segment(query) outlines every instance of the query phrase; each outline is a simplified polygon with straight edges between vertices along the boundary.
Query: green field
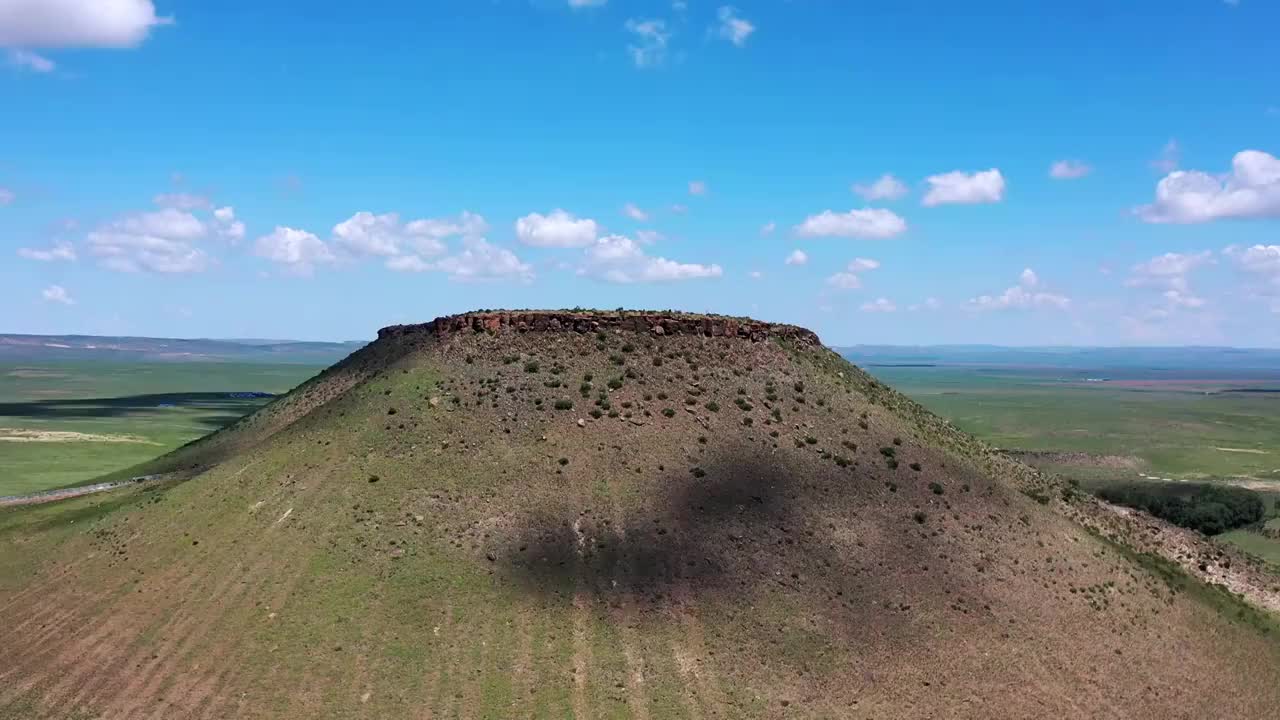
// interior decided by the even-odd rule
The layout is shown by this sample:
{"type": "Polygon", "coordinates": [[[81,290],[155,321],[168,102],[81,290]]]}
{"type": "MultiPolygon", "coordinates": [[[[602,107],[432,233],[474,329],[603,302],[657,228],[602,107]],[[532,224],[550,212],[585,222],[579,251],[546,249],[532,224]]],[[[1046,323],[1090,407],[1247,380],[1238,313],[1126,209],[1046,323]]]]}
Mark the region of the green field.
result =
{"type": "MultiPolygon", "coordinates": [[[[1037,452],[1022,459],[1045,470],[1076,479],[1086,488],[1146,478],[1180,481],[1231,482],[1260,492],[1272,515],[1280,515],[1280,380],[1274,372],[1187,368],[1175,372],[1126,368],[1118,373],[1078,368],[977,366],[871,367],[869,371],[966,431],[1002,449],[1037,452]],[[1116,381],[1088,382],[1086,377],[1117,374],[1116,381]]],[[[1280,565],[1280,541],[1243,528],[1217,537],[1258,556],[1280,565]]]]}
{"type": "Polygon", "coordinates": [[[32,492],[88,482],[101,475],[141,463],[221,427],[266,403],[267,399],[231,397],[231,393],[282,393],[319,371],[319,367],[302,365],[225,363],[117,363],[83,362],[0,365],[0,496],[32,492]]]}

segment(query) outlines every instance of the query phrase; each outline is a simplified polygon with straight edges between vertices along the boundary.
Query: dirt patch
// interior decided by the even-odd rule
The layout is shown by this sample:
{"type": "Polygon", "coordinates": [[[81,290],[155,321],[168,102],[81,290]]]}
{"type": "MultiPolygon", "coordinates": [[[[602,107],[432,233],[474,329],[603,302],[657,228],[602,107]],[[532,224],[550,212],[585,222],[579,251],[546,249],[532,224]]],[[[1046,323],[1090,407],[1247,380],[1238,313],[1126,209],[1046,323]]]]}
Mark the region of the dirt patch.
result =
{"type": "Polygon", "coordinates": [[[67,431],[59,431],[37,430],[14,428],[0,428],[0,442],[95,442],[118,443],[132,443],[156,445],[161,444],[139,436],[116,434],[96,434],[67,431]]]}
{"type": "Polygon", "coordinates": [[[1006,454],[1022,462],[1032,465],[1050,464],[1111,469],[1138,469],[1146,463],[1140,458],[1135,456],[1105,455],[1080,452],[1005,450],[1006,454]]]}

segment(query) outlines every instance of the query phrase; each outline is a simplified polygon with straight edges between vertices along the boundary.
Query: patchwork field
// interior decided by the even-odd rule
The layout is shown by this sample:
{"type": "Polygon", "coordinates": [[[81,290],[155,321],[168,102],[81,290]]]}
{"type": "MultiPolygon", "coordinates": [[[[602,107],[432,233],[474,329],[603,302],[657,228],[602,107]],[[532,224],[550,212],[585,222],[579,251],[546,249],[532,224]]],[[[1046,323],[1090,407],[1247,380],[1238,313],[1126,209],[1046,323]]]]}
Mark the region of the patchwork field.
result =
{"type": "Polygon", "coordinates": [[[269,402],[268,394],[283,393],[322,369],[307,365],[226,363],[123,363],[86,361],[82,362],[0,365],[0,496],[28,493],[89,482],[100,476],[136,465],[220,428],[269,402]]]}

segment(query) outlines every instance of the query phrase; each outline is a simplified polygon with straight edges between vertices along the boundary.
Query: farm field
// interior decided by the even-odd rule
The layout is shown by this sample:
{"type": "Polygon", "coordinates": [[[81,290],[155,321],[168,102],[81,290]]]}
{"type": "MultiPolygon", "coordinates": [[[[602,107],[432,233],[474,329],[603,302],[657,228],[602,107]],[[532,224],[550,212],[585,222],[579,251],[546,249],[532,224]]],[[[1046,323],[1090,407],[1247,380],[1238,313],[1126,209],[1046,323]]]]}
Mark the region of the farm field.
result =
{"type": "Polygon", "coordinates": [[[0,364],[0,496],[22,494],[83,483],[143,462],[226,425],[266,403],[270,398],[251,395],[283,393],[322,369],[318,366],[256,363],[127,363],[80,361],[0,364]]]}

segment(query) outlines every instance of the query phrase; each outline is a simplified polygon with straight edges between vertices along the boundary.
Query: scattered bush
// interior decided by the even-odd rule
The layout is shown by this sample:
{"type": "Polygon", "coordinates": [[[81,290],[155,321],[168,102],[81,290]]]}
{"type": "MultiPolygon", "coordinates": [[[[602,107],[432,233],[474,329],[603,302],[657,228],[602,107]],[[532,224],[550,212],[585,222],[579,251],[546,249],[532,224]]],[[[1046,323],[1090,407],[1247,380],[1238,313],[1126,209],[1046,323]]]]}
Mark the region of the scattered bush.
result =
{"type": "Polygon", "coordinates": [[[806,444],[813,445],[817,443],[817,439],[812,436],[807,436],[803,439],[806,444]]]}
{"type": "Polygon", "coordinates": [[[525,363],[524,368],[525,372],[530,373],[537,373],[539,370],[539,363],[536,361],[530,361],[525,363]]]}
{"type": "Polygon", "coordinates": [[[913,520],[919,524],[924,524],[927,518],[927,514],[925,512],[917,510],[912,515],[913,520]]]}
{"type": "Polygon", "coordinates": [[[889,446],[884,446],[879,449],[880,453],[887,458],[894,458],[896,454],[896,448],[889,446]]]}
{"type": "Polygon", "coordinates": [[[913,462],[909,464],[911,470],[918,472],[922,470],[922,465],[918,462],[913,462]]]}
{"type": "Polygon", "coordinates": [[[615,390],[620,389],[623,385],[623,379],[620,377],[614,377],[609,380],[607,384],[609,388],[615,390]]]}
{"type": "Polygon", "coordinates": [[[590,416],[595,419],[599,419],[603,416],[603,412],[597,408],[593,408],[589,413],[590,416]]]}
{"type": "Polygon", "coordinates": [[[942,485],[936,482],[931,482],[928,486],[930,490],[933,494],[940,495],[944,494],[944,489],[942,485]]]}
{"type": "Polygon", "coordinates": [[[571,410],[573,407],[573,402],[568,399],[560,399],[555,401],[554,406],[555,410],[571,410]]]}
{"type": "Polygon", "coordinates": [[[705,470],[699,467],[695,467],[691,469],[691,474],[696,478],[703,478],[706,474],[705,470]]]}
{"type": "Polygon", "coordinates": [[[558,462],[561,466],[565,466],[570,463],[569,462],[568,458],[563,457],[559,458],[558,462]]]}
{"type": "Polygon", "coordinates": [[[703,406],[709,411],[714,412],[718,412],[720,408],[717,402],[713,401],[709,401],[703,406]]]}
{"type": "Polygon", "coordinates": [[[670,418],[674,416],[677,412],[672,408],[663,408],[662,413],[665,417],[670,418]]]}

